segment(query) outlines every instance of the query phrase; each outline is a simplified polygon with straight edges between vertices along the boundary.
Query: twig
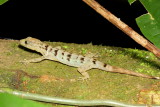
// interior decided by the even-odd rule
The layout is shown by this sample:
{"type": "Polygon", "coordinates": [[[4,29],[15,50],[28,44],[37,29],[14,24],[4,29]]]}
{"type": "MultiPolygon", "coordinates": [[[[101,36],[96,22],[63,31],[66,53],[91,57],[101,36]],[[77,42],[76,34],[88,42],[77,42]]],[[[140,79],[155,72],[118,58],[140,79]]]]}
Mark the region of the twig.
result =
{"type": "Polygon", "coordinates": [[[94,0],[82,0],[91,7],[105,18],[121,30],[129,36],[138,43],[144,47],[148,50],[150,51],[158,57],[160,58],[160,49],[159,49],[147,40],[144,38],[130,27],[126,24],[123,22],[118,18],[106,9],[99,4],[99,3],[94,0]]]}

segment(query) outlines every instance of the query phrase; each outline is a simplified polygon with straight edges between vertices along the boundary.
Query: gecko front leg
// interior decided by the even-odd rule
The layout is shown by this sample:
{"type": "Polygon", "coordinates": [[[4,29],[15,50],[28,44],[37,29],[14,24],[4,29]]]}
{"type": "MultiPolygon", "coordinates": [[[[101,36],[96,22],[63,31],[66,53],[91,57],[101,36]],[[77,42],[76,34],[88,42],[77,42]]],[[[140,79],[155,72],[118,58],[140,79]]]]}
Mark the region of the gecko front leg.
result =
{"type": "Polygon", "coordinates": [[[82,81],[89,79],[89,75],[86,71],[90,69],[91,69],[93,68],[89,65],[91,64],[85,64],[81,66],[77,69],[83,77],[79,77],[78,81],[79,80],[84,80],[82,81]]]}
{"type": "Polygon", "coordinates": [[[28,60],[20,61],[21,62],[26,64],[30,63],[34,62],[32,63],[43,61],[41,60],[47,59],[43,56],[38,58],[28,60]]]}

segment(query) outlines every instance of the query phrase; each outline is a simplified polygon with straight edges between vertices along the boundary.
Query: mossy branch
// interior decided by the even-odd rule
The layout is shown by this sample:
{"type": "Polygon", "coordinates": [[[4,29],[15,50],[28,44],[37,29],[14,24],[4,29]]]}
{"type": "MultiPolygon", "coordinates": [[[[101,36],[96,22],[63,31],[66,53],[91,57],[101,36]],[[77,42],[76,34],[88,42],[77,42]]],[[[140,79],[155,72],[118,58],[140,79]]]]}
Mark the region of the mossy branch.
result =
{"type": "Polygon", "coordinates": [[[116,26],[118,28],[121,30],[134,40],[138,43],[144,47],[148,50],[152,52],[154,54],[159,58],[160,58],[160,49],[159,49],[150,42],[144,38],[130,27],[126,24],[123,22],[109,11],[103,7],[97,2],[94,0],[82,0],[91,7],[100,14],[106,19],[116,26]]]}

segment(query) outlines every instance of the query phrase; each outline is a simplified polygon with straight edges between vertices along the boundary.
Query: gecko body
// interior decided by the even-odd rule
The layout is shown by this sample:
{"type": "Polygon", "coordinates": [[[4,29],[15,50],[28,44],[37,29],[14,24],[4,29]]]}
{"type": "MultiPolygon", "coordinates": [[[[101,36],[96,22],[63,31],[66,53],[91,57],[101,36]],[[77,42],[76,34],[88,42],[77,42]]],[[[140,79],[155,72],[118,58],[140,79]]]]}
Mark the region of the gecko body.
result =
{"type": "Polygon", "coordinates": [[[159,79],[159,77],[155,77],[143,74],[128,70],[122,69],[124,68],[115,67],[97,60],[94,58],[81,55],[76,54],[74,53],[70,53],[62,49],[60,48],[62,47],[54,47],[54,48],[51,46],[46,44],[35,38],[29,37],[26,38],[21,40],[20,41],[20,45],[21,45],[29,49],[34,50],[42,54],[42,57],[37,58],[29,60],[24,61],[22,61],[26,63],[35,62],[39,62],[46,59],[61,62],[63,64],[65,64],[71,66],[79,68],[77,70],[84,76],[79,78],[83,80],[88,79],[89,79],[89,75],[86,71],[91,69],[94,68],[102,70],[111,72],[115,72],[125,74],[142,77],[147,78],[155,79],[159,79]]]}

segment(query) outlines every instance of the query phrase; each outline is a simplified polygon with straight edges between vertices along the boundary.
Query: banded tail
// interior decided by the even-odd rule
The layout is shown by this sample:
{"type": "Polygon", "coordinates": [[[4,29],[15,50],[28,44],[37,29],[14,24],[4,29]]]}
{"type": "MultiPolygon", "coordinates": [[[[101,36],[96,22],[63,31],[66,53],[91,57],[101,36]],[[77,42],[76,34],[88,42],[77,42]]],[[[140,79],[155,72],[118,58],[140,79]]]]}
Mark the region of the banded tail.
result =
{"type": "Polygon", "coordinates": [[[97,62],[99,63],[97,67],[97,68],[105,71],[118,73],[132,75],[132,76],[136,76],[145,78],[154,79],[160,79],[160,77],[156,77],[147,75],[140,73],[129,70],[128,70],[121,68],[113,66],[103,63],[99,61],[97,62]]]}

